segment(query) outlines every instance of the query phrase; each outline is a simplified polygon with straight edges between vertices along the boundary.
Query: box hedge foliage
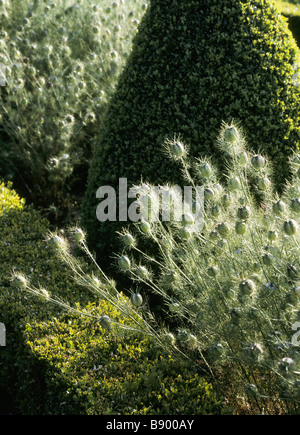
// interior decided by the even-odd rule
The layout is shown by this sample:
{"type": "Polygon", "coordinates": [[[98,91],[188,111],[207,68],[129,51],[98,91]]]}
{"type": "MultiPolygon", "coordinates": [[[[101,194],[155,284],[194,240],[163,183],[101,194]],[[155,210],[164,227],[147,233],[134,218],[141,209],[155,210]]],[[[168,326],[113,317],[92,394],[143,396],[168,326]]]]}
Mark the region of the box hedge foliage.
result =
{"type": "MultiPolygon", "coordinates": [[[[26,373],[23,365],[17,368],[22,375],[21,390],[22,399],[21,404],[23,414],[70,414],[101,415],[119,414],[123,415],[148,414],[221,414],[226,411],[210,385],[186,363],[179,363],[167,355],[161,355],[151,342],[138,336],[121,339],[103,330],[97,323],[92,323],[84,317],[65,315],[60,319],[45,323],[36,323],[28,325],[25,334],[27,342],[27,352],[31,353],[30,363],[26,363],[26,373]],[[34,383],[32,379],[38,373],[43,385],[34,383]]],[[[90,305],[89,310],[98,312],[104,309],[111,314],[111,309],[103,303],[98,306],[90,305]]]]}
{"type": "MultiPolygon", "coordinates": [[[[160,355],[151,342],[137,336],[124,338],[111,335],[90,319],[66,313],[56,306],[45,302],[16,288],[11,278],[11,271],[23,273],[34,283],[39,283],[53,295],[63,297],[72,303],[93,312],[117,315],[107,303],[97,301],[73,281],[70,271],[57,257],[46,237],[49,225],[47,220],[31,207],[24,206],[23,202],[13,190],[1,183],[0,206],[0,321],[6,325],[6,347],[0,347],[0,404],[2,408],[10,398],[15,409],[0,409],[0,413],[43,414],[140,414],[223,413],[222,404],[209,384],[185,363],[179,363],[166,355],[160,355]]],[[[82,269],[89,273],[89,267],[82,261],[82,269]]]]}
{"type": "Polygon", "coordinates": [[[181,176],[176,163],[164,162],[162,154],[162,145],[166,138],[181,137],[182,141],[189,144],[191,156],[211,156],[222,167],[222,155],[215,146],[216,140],[222,121],[229,123],[233,120],[244,128],[248,145],[255,150],[261,149],[276,162],[276,183],[282,182],[289,173],[287,156],[299,146],[300,132],[299,118],[300,110],[299,90],[293,85],[294,67],[298,59],[299,50],[285,19],[269,0],[188,0],[166,1],[152,0],[139,27],[128,62],[120,78],[116,92],[110,103],[103,122],[99,141],[94,150],[83,208],[83,224],[88,232],[91,246],[97,250],[100,262],[110,250],[118,251],[113,233],[121,227],[118,223],[97,221],[96,208],[99,202],[96,198],[96,190],[102,186],[112,186],[118,191],[119,178],[126,177],[129,185],[140,183],[141,179],[156,185],[168,182],[181,183],[181,176]]]}

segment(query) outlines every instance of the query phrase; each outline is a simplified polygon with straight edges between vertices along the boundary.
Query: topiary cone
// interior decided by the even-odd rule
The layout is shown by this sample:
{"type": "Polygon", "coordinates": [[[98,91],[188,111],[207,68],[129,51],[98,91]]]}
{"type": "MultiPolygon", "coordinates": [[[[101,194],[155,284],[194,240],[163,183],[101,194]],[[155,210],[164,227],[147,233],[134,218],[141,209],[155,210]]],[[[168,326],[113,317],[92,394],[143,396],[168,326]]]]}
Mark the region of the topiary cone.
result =
{"type": "Polygon", "coordinates": [[[181,135],[181,139],[190,146],[190,156],[212,156],[215,163],[222,165],[222,156],[214,145],[222,122],[240,122],[245,133],[248,145],[256,151],[261,150],[272,159],[276,166],[276,181],[282,182],[288,173],[287,155],[299,146],[299,91],[292,82],[299,51],[286,22],[269,0],[246,1],[232,0],[152,0],[136,35],[133,48],[103,122],[98,144],[95,148],[90,168],[87,188],[82,208],[83,224],[87,231],[90,244],[98,253],[102,260],[118,250],[115,232],[127,222],[112,222],[100,223],[96,217],[96,208],[99,203],[95,193],[100,186],[107,185],[117,188],[119,178],[124,177],[128,178],[128,185],[145,180],[156,185],[168,182],[183,183],[175,161],[171,162],[162,154],[162,145],[166,138],[172,139],[174,134],[181,135]]]}

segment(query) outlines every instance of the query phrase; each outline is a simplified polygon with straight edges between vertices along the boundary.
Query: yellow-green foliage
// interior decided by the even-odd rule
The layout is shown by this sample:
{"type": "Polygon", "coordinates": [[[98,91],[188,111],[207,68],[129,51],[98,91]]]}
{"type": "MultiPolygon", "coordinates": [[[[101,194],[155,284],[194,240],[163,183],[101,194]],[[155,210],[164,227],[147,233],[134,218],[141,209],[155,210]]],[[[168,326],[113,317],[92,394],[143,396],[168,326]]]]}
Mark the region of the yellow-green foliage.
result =
{"type": "Polygon", "coordinates": [[[17,193],[13,190],[11,189],[12,185],[11,183],[6,184],[2,182],[1,184],[0,182],[0,215],[7,212],[12,209],[22,209],[25,203],[24,199],[21,199],[17,193]]]}
{"type": "Polygon", "coordinates": [[[83,223],[89,234],[91,245],[96,248],[101,259],[109,252],[116,249],[112,235],[119,227],[110,222],[98,223],[95,214],[97,205],[96,192],[100,186],[113,186],[117,189],[120,177],[127,177],[129,185],[139,183],[142,178],[155,185],[167,183],[182,183],[181,173],[176,163],[164,162],[160,146],[166,138],[181,135],[182,141],[189,144],[191,157],[202,155],[213,156],[215,162],[222,166],[223,157],[214,144],[221,122],[240,121],[244,129],[249,147],[255,150],[261,149],[276,162],[276,184],[280,183],[288,173],[287,156],[298,147],[300,136],[299,120],[300,106],[299,90],[293,85],[294,67],[299,55],[299,51],[285,20],[268,0],[243,1],[235,0],[191,0],[167,1],[153,0],[141,22],[128,63],[119,81],[119,85],[106,113],[99,141],[95,148],[83,210],[83,223]]]}
{"type": "MultiPolygon", "coordinates": [[[[211,385],[204,381],[187,363],[177,362],[167,354],[161,355],[150,340],[137,336],[128,336],[124,338],[115,337],[101,328],[99,324],[82,317],[65,314],[59,320],[55,319],[49,322],[32,323],[26,327],[25,335],[27,342],[25,357],[21,355],[17,367],[21,380],[18,393],[22,414],[122,414],[220,414],[225,412],[211,385]]],[[[90,304],[87,308],[93,313],[107,312],[115,318],[118,314],[102,301],[98,306],[90,304]]]]}

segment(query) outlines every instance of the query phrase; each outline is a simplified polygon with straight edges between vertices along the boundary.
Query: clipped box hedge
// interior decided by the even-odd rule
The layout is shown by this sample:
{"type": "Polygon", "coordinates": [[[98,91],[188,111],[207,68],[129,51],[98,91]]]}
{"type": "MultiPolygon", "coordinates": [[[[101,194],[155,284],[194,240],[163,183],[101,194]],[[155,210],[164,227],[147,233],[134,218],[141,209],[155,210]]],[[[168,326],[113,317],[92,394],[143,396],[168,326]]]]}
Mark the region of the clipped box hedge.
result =
{"type": "MultiPolygon", "coordinates": [[[[66,314],[59,320],[55,319],[47,324],[43,322],[27,325],[25,336],[27,340],[27,351],[31,356],[26,363],[26,372],[20,364],[18,371],[23,374],[20,387],[22,411],[25,414],[73,414],[104,415],[119,414],[123,415],[176,414],[221,414],[225,412],[211,385],[204,380],[186,363],[179,363],[167,355],[161,355],[151,342],[138,336],[134,337],[118,338],[105,331],[97,324],[93,324],[85,318],[66,314]],[[34,380],[38,374],[39,384],[34,380]]],[[[112,311],[102,302],[99,306],[88,306],[92,311],[112,311]]]]}
{"type": "MultiPolygon", "coordinates": [[[[222,405],[211,386],[187,364],[175,361],[167,355],[161,355],[151,342],[139,336],[117,337],[107,332],[88,318],[72,315],[16,288],[11,279],[11,271],[25,273],[33,283],[39,283],[52,294],[63,297],[72,303],[93,311],[116,315],[111,306],[101,301],[96,303],[93,296],[74,283],[70,272],[55,255],[53,249],[46,239],[49,224],[33,208],[26,206],[14,191],[0,184],[0,321],[6,325],[6,347],[0,347],[0,413],[43,414],[191,414],[216,414],[223,413],[222,405]],[[3,409],[10,399],[8,409],[3,409]]],[[[83,262],[82,266],[88,273],[88,267],[83,262]]]]}

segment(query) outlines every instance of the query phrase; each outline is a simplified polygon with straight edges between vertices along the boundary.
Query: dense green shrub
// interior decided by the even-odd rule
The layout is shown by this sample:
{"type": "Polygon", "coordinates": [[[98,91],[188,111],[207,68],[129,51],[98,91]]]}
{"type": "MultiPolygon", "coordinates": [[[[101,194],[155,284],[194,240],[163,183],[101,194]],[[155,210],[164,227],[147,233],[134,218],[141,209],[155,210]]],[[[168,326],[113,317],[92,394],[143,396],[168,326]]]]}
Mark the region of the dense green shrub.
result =
{"type": "Polygon", "coordinates": [[[167,137],[180,136],[190,147],[190,156],[213,156],[215,162],[222,163],[222,154],[215,148],[215,139],[221,122],[241,121],[250,147],[256,150],[263,149],[276,163],[276,180],[279,184],[288,173],[287,156],[299,146],[299,90],[291,83],[299,51],[285,20],[267,0],[245,1],[229,0],[165,1],[153,0],[141,22],[131,55],[108,108],[92,161],[83,209],[83,224],[88,231],[91,246],[99,252],[99,260],[104,258],[107,252],[116,249],[111,234],[121,226],[110,222],[102,223],[98,222],[95,215],[97,206],[96,191],[100,186],[107,185],[118,188],[119,177],[127,177],[129,185],[140,182],[141,177],[151,183],[182,182],[178,165],[162,160],[161,145],[167,137]]]}
{"type": "MultiPolygon", "coordinates": [[[[72,414],[107,415],[112,414],[129,415],[142,414],[222,414],[225,410],[213,390],[211,385],[207,383],[186,363],[179,363],[166,354],[160,353],[150,340],[142,338],[138,335],[120,339],[101,328],[99,323],[83,317],[66,314],[59,320],[55,319],[46,323],[31,323],[26,326],[25,336],[27,347],[25,353],[18,355],[16,369],[19,382],[18,401],[22,414],[57,414],[61,415],[72,414]]],[[[88,306],[90,312],[99,314],[104,311],[113,317],[117,315],[108,304],[102,302],[99,306],[92,305],[88,306]]]]}
{"type": "Polygon", "coordinates": [[[5,67],[7,85],[0,87],[0,158],[3,163],[0,169],[0,179],[12,180],[19,193],[29,201],[48,210],[50,217],[64,217],[68,211],[69,201],[78,201],[79,193],[83,193],[93,141],[97,134],[107,102],[114,91],[117,78],[131,49],[131,41],[145,7],[141,2],[114,2],[107,0],[95,4],[90,0],[70,2],[2,0],[0,7],[0,61],[5,67]]]}

